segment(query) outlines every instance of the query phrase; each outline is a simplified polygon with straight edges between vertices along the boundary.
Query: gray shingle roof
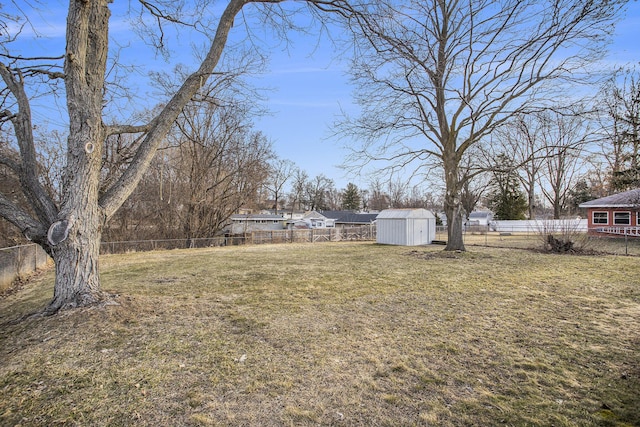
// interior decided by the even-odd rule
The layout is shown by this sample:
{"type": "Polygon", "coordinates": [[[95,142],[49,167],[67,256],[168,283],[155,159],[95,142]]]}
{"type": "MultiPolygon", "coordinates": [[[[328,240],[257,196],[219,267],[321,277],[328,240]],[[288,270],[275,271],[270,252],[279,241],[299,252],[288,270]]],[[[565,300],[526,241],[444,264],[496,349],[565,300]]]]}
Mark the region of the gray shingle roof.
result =
{"type": "Polygon", "coordinates": [[[329,218],[334,219],[336,223],[357,224],[368,224],[374,221],[378,214],[360,213],[356,213],[352,211],[323,211],[322,213],[325,217],[329,218]]]}
{"type": "Polygon", "coordinates": [[[579,205],[580,208],[609,207],[640,207],[640,188],[597,199],[586,202],[579,205]]]}
{"type": "Polygon", "coordinates": [[[282,215],[264,214],[233,214],[231,217],[232,220],[283,220],[282,215]]]}

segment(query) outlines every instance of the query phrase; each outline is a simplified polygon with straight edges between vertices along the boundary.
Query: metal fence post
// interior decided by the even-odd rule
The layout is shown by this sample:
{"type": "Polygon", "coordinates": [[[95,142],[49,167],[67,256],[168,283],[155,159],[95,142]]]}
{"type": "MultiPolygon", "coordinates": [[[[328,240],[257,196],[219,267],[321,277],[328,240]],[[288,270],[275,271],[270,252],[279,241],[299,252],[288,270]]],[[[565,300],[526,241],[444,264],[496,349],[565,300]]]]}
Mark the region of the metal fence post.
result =
{"type": "Polygon", "coordinates": [[[625,240],[625,255],[628,255],[628,242],[627,229],[626,227],[624,232],[625,240]]]}

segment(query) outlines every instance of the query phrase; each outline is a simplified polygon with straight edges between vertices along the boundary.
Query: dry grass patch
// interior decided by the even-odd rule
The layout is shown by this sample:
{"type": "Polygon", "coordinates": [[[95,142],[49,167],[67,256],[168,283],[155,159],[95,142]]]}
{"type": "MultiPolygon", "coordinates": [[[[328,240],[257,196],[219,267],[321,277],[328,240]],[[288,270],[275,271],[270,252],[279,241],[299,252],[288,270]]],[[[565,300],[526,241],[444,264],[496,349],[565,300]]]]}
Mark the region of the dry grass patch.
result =
{"type": "Polygon", "coordinates": [[[413,425],[453,426],[479,425],[640,426],[640,371],[638,362],[640,306],[640,288],[637,259],[622,257],[555,256],[522,251],[474,247],[467,253],[443,253],[438,246],[414,249],[362,243],[294,244],[114,255],[101,258],[103,286],[119,296],[119,305],[68,312],[53,317],[30,319],[14,324],[8,322],[44,305],[51,294],[51,274],[36,278],[17,293],[0,301],[0,425],[184,425],[188,426],[413,425]]]}
{"type": "MultiPolygon", "coordinates": [[[[557,235],[556,237],[566,240],[571,240],[574,244],[574,248],[575,252],[583,254],[606,254],[640,256],[640,238],[629,237],[625,240],[624,237],[605,237],[589,236],[580,232],[572,233],[570,230],[565,236],[557,235]]],[[[505,248],[543,250],[546,248],[546,238],[547,234],[542,232],[508,232],[504,233],[498,232],[479,233],[467,232],[463,237],[465,245],[472,246],[483,246],[505,248]]],[[[446,234],[441,234],[440,238],[446,240],[446,234]]]]}

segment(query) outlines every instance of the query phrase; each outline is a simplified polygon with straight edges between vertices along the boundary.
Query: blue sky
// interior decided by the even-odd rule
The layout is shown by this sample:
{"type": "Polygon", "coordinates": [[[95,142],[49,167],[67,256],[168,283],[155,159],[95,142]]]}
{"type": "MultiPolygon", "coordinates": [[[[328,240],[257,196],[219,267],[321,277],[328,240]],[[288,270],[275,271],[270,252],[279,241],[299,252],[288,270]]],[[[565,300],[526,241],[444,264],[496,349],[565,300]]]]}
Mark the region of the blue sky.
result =
{"type": "MultiPolygon", "coordinates": [[[[292,160],[311,177],[323,174],[334,180],[338,189],[344,188],[348,182],[353,182],[362,187],[367,187],[366,177],[348,176],[338,167],[343,161],[346,153],[341,147],[348,141],[338,141],[328,138],[331,132],[331,125],[343,109],[353,109],[352,100],[353,87],[349,87],[346,62],[335,57],[332,45],[325,40],[319,44],[317,35],[302,35],[297,33],[291,35],[293,44],[287,51],[274,43],[269,56],[270,64],[266,73],[254,78],[256,85],[274,89],[267,93],[268,99],[266,104],[273,114],[255,121],[256,129],[262,131],[273,143],[274,149],[280,158],[292,160]]],[[[22,32],[21,43],[14,45],[25,54],[45,53],[49,55],[62,54],[64,47],[64,35],[67,3],[60,0],[48,0],[44,9],[27,11],[35,27],[40,34],[36,37],[28,27],[22,32]]],[[[627,16],[617,27],[614,42],[610,48],[610,55],[603,59],[603,67],[636,63],[640,62],[640,5],[636,0],[629,3],[627,16]]],[[[111,34],[120,40],[122,48],[122,56],[139,65],[155,64],[152,67],[170,69],[178,62],[196,64],[186,55],[173,56],[170,62],[148,55],[148,48],[132,35],[124,19],[124,12],[114,11],[111,34]]],[[[35,119],[54,127],[63,124],[64,119],[57,107],[49,102],[42,102],[37,105],[35,119]]],[[[153,102],[155,98],[152,89],[139,88],[138,102],[153,102]]],[[[191,40],[183,35],[173,55],[189,52],[188,44],[191,40]]],[[[121,0],[115,0],[115,6],[120,7],[128,3],[121,0]]],[[[12,4],[5,4],[5,11],[11,10],[12,4]]],[[[22,8],[27,6],[18,1],[22,8]]]]}
{"type": "MultiPolygon", "coordinates": [[[[348,182],[353,182],[365,189],[368,185],[368,177],[345,176],[345,172],[337,167],[343,160],[347,152],[340,148],[349,141],[327,140],[331,125],[342,108],[352,108],[351,98],[353,89],[348,82],[346,64],[332,63],[330,53],[328,49],[310,58],[308,56],[315,43],[315,38],[309,36],[306,41],[302,38],[299,39],[300,48],[292,51],[290,56],[276,52],[272,58],[273,72],[264,76],[265,80],[273,83],[280,90],[272,94],[270,107],[276,112],[275,116],[266,118],[258,123],[275,142],[277,151],[281,157],[291,159],[312,176],[324,174],[334,179],[338,188],[344,188],[348,182]]],[[[603,58],[602,67],[614,68],[618,65],[640,63],[640,4],[637,0],[629,3],[627,15],[616,28],[616,33],[607,58],[603,58]]]]}

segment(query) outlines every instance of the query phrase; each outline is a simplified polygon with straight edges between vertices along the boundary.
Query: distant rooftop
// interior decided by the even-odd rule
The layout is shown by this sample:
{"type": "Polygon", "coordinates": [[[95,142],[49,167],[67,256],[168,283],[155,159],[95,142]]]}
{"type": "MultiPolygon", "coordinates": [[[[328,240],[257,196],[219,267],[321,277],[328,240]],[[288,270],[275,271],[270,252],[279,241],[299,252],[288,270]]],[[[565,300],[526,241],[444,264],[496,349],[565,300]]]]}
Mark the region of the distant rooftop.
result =
{"type": "Polygon", "coordinates": [[[327,218],[334,219],[338,223],[363,224],[368,224],[376,220],[378,213],[359,213],[352,211],[322,211],[321,214],[327,218]]]}
{"type": "Polygon", "coordinates": [[[493,213],[489,211],[475,211],[469,214],[469,218],[484,218],[493,216],[493,213]]]}
{"type": "Polygon", "coordinates": [[[640,207],[640,188],[616,194],[593,200],[581,204],[578,206],[582,208],[607,207],[640,207]]]}
{"type": "Polygon", "coordinates": [[[282,215],[266,214],[235,214],[231,216],[232,221],[233,220],[280,220],[284,219],[282,215]]]}

